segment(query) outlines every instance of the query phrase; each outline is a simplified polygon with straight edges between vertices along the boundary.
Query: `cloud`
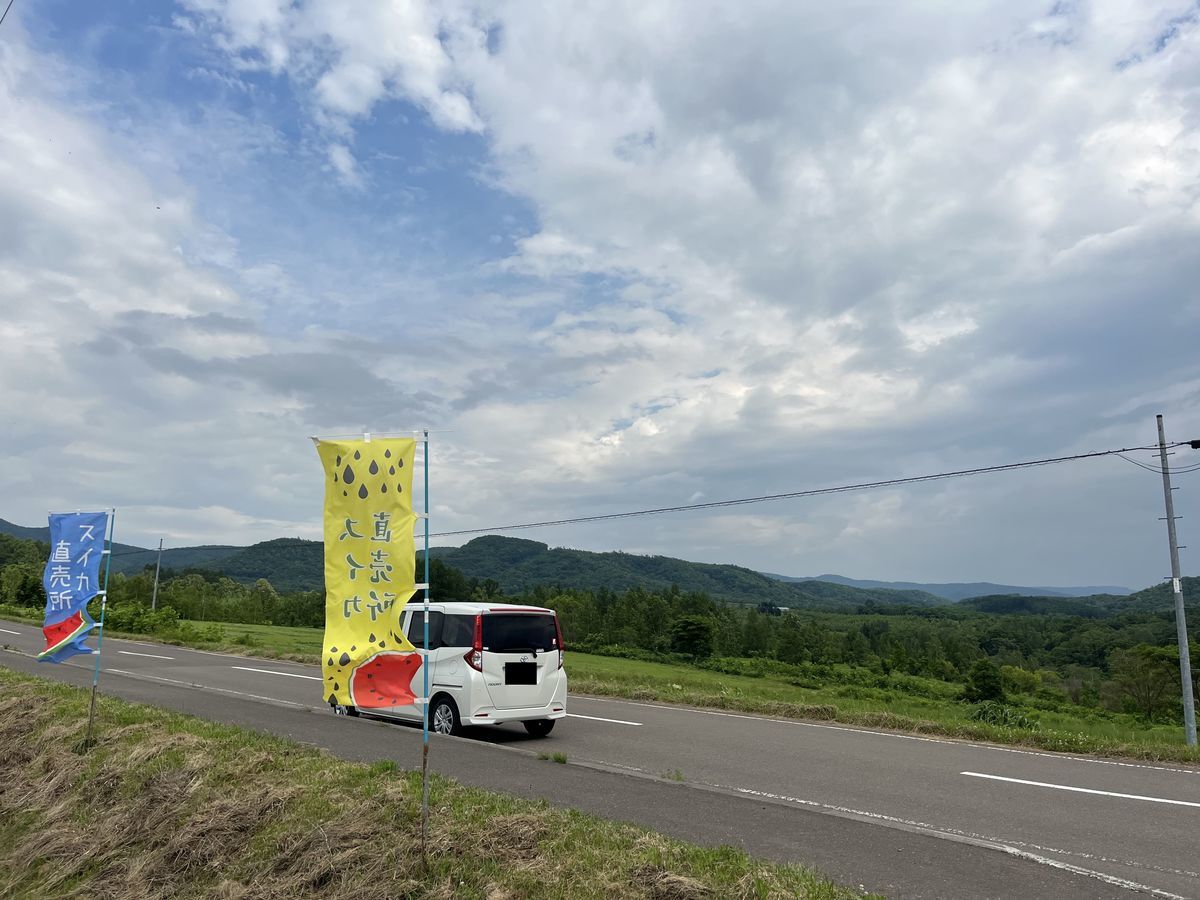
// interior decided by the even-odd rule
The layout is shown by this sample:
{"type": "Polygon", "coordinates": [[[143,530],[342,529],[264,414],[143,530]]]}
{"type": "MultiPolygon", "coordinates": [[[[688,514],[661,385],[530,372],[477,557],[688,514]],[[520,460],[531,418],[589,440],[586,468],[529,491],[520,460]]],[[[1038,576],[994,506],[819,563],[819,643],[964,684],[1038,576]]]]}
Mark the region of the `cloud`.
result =
{"type": "MultiPolygon", "coordinates": [[[[323,333],[285,336],[269,333],[255,304],[248,302],[202,248],[217,235],[168,177],[156,183],[125,161],[140,154],[120,136],[105,132],[56,92],[58,63],[14,43],[0,52],[0,232],[0,335],[6,346],[0,373],[0,419],[6,423],[1,482],[7,499],[6,517],[36,522],[47,508],[118,504],[125,533],[242,540],[270,526],[311,535],[311,511],[295,490],[296,475],[317,465],[304,435],[334,427],[354,427],[401,403],[416,414],[430,403],[369,370],[388,349],[376,340],[359,341],[357,356],[348,359],[334,336],[323,333]]],[[[249,267],[247,276],[265,278],[270,268],[249,267]]],[[[233,245],[226,263],[237,263],[237,245],[233,245]]]]}
{"type": "MultiPolygon", "coordinates": [[[[378,102],[401,97],[421,107],[438,126],[454,131],[479,131],[481,126],[438,35],[447,24],[447,14],[424,2],[373,4],[352,9],[328,3],[286,3],[275,0],[183,0],[192,17],[181,17],[180,26],[190,31],[206,28],[218,45],[227,50],[238,68],[264,68],[273,73],[285,73],[308,87],[316,115],[326,128],[344,135],[355,121],[367,117],[378,102]]],[[[334,158],[334,165],[343,173],[343,166],[334,158]]]]}
{"type": "Polygon", "coordinates": [[[361,187],[363,183],[362,175],[348,147],[341,144],[334,144],[327,150],[330,163],[343,183],[351,187],[361,187]]]}
{"type": "MultiPolygon", "coordinates": [[[[120,482],[131,501],[184,511],[197,502],[256,521],[301,521],[315,500],[295,498],[309,450],[271,448],[314,429],[424,420],[440,427],[442,528],[741,496],[1146,441],[1157,405],[1169,403],[1174,429],[1200,432],[1197,281],[1200,31],[1182,2],[1035,3],[787,6],[771,3],[405,4],[186,0],[172,39],[209,53],[188,83],[227,84],[231,98],[193,125],[180,118],[143,169],[123,163],[155,117],[104,127],[7,55],[0,162],[31,177],[0,179],[0,300],[14,309],[0,330],[27,350],[4,364],[13,391],[4,412],[47,407],[17,429],[28,445],[41,447],[65,420],[46,402],[99,378],[113,425],[148,442],[141,457],[143,472],[120,482]],[[67,348],[77,366],[44,374],[34,356],[67,348]],[[170,480],[175,464],[201,474],[186,485],[170,480]],[[222,146],[230,156],[207,167],[204,153],[222,146]],[[169,484],[170,504],[140,486],[169,484]],[[270,114],[249,115],[249,96],[270,114]]],[[[911,489],[877,497],[774,506],[740,519],[712,515],[555,533],[582,546],[636,546],[802,574],[818,570],[879,577],[1134,581],[1156,574],[1153,539],[1131,530],[1157,515],[1155,493],[1125,464],[1084,481],[1064,472],[1013,477],[1009,487],[911,489]],[[1061,509],[1087,523],[1078,537],[1061,535],[1061,509]]]]}

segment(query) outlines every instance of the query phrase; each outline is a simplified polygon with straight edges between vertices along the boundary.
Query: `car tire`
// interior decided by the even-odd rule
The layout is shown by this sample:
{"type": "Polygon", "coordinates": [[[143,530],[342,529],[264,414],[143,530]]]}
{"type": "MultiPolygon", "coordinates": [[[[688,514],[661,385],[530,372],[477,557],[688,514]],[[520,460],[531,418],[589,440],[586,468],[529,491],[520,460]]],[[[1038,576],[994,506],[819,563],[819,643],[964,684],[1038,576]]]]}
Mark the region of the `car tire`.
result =
{"type": "Polygon", "coordinates": [[[331,705],[335,714],[335,715],[344,716],[355,717],[359,716],[359,712],[355,706],[349,705],[344,705],[333,703],[331,705]]]}
{"type": "Polygon", "coordinates": [[[454,702],[450,698],[442,696],[435,699],[430,709],[429,720],[429,727],[431,731],[441,734],[452,735],[460,735],[462,731],[462,726],[458,710],[454,702]]]}
{"type": "Polygon", "coordinates": [[[550,734],[554,727],[556,721],[549,719],[539,719],[535,720],[524,721],[523,724],[527,732],[532,736],[540,738],[544,738],[550,734]]]}

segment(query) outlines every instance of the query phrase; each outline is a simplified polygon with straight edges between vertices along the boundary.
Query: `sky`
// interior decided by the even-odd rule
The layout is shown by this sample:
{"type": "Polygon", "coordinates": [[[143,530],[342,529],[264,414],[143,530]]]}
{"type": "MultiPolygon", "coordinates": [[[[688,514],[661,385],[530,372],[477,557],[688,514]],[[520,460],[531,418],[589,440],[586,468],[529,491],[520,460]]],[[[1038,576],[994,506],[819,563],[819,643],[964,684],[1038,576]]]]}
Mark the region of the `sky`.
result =
{"type": "MultiPolygon", "coordinates": [[[[117,540],[152,547],[320,536],[322,474],[309,435],[429,429],[434,532],[728,499],[1155,443],[1155,413],[1165,415],[1169,440],[1200,437],[1200,4],[1178,0],[837,3],[675,0],[537,3],[184,0],[180,2],[16,0],[0,34],[0,518],[42,525],[47,510],[116,506],[117,540]]],[[[1146,586],[1169,574],[1160,476],[1114,458],[891,489],[521,532],[554,546],[660,554],[789,574],[907,580],[1146,586]]],[[[1200,525],[1200,472],[1177,475],[1181,543],[1200,525]]],[[[1200,462],[1187,447],[1172,462],[1200,462]]]]}

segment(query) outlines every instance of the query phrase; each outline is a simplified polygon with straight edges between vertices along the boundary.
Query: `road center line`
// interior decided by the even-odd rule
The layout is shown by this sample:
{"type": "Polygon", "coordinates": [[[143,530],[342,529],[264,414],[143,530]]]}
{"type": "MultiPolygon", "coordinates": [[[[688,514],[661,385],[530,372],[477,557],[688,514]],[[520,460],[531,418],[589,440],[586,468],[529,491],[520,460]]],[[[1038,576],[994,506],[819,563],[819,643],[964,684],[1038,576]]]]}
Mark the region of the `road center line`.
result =
{"type": "Polygon", "coordinates": [[[8,629],[0,628],[0,632],[4,632],[5,633],[19,636],[22,633],[14,631],[8,629]]]}
{"type": "Polygon", "coordinates": [[[567,716],[577,718],[596,721],[635,726],[640,726],[644,723],[622,720],[589,716],[572,713],[568,713],[567,716]]]}
{"type": "MultiPolygon", "coordinates": [[[[322,707],[312,707],[291,701],[209,686],[152,675],[110,668],[107,672],[140,680],[160,682],[191,689],[221,693],[255,700],[266,701],[274,704],[298,708],[304,710],[320,710],[322,707]]],[[[80,666],[79,668],[87,669],[91,667],[80,666]]]]}
{"type": "Polygon", "coordinates": [[[1200,808],[1200,802],[1196,802],[1115,792],[1035,781],[974,772],[960,772],[960,775],[1046,788],[1128,799],[1200,808]]]}
{"type": "Polygon", "coordinates": [[[174,660],[174,657],[145,653],[141,653],[130,651],[118,650],[117,652],[120,654],[140,657],[144,657],[167,660],[174,660]]]}
{"type": "Polygon", "coordinates": [[[232,669],[267,674],[279,675],[289,677],[320,681],[322,678],[318,676],[313,676],[294,673],[282,672],[274,670],[267,670],[258,668],[238,666],[231,666],[232,669]]]}

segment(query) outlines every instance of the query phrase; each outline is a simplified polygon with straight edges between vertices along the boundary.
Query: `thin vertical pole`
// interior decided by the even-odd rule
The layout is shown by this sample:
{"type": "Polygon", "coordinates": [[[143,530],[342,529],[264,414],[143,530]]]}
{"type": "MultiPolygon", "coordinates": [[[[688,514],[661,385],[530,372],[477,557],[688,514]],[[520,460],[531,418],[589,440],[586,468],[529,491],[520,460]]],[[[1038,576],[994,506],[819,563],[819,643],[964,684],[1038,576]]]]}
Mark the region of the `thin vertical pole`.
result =
{"type": "Polygon", "coordinates": [[[163,547],[163,539],[160,537],[153,588],[152,597],[152,611],[156,609],[156,602],[160,571],[161,567],[161,558],[163,547]]]}
{"type": "Polygon", "coordinates": [[[424,697],[423,710],[422,799],[422,858],[424,859],[427,845],[429,789],[428,772],[429,713],[430,686],[429,671],[429,614],[430,580],[429,543],[430,534],[429,513],[430,508],[429,495],[429,448],[428,429],[423,430],[424,471],[424,601],[424,635],[423,688],[424,697]]]}
{"type": "Polygon", "coordinates": [[[1164,490],[1170,554],[1172,585],[1175,607],[1180,673],[1182,686],[1184,713],[1185,737],[1187,745],[1196,746],[1197,738],[1189,647],[1184,605],[1172,490],[1166,446],[1163,418],[1160,413],[1157,418],[1161,467],[1164,490]]]}
{"type": "Polygon", "coordinates": [[[101,600],[101,609],[97,647],[95,653],[95,663],[86,737],[84,745],[85,749],[90,748],[92,740],[98,682],[100,674],[102,645],[103,641],[105,614],[107,602],[107,590],[112,554],[113,533],[115,529],[115,508],[109,511],[108,533],[106,537],[106,548],[102,551],[105,558],[105,566],[103,586],[100,592],[101,600]]]}

